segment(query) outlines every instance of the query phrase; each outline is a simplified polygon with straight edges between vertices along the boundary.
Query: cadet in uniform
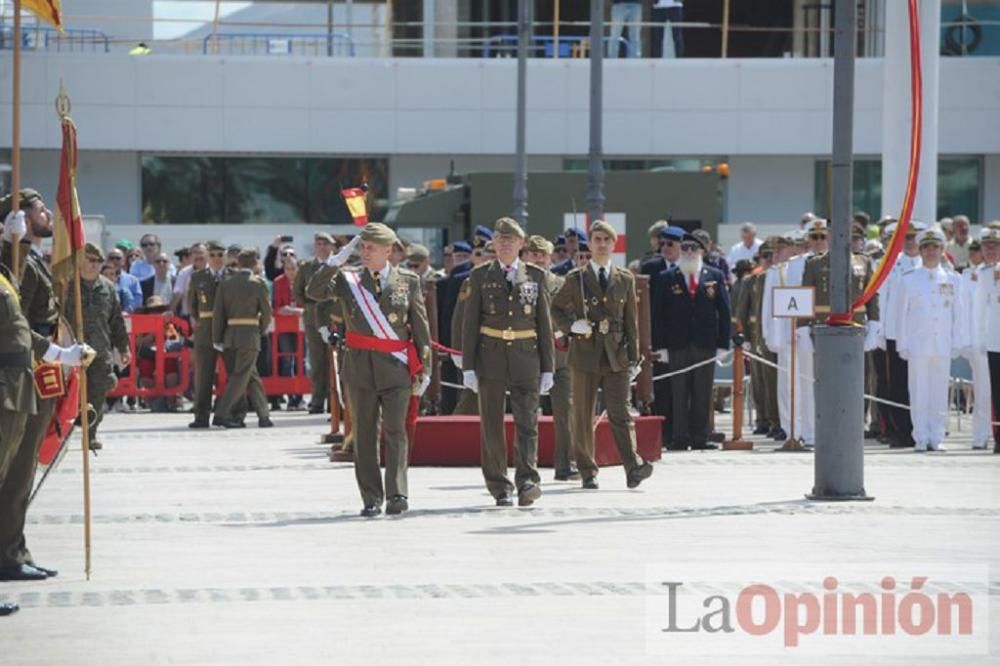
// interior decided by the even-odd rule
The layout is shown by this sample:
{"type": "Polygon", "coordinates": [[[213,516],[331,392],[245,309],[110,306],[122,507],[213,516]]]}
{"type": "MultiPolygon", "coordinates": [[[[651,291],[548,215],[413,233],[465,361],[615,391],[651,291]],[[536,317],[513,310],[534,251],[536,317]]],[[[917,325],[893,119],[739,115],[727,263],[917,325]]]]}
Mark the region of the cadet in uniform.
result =
{"type": "Polygon", "coordinates": [[[330,360],[328,342],[320,333],[319,328],[328,324],[318,319],[316,301],[308,297],[306,290],[311,278],[325,263],[330,256],[335,242],[330,234],[318,231],[314,236],[314,258],[301,262],[293,286],[293,295],[297,303],[304,308],[303,317],[303,325],[306,335],[306,347],[310,367],[309,374],[312,387],[312,391],[309,409],[309,414],[320,414],[324,412],[329,393],[330,360]]]}
{"type": "Polygon", "coordinates": [[[594,457],[594,417],[598,389],[602,390],[608,419],[619,455],[623,463],[628,488],[635,488],[652,473],[652,466],[637,455],[634,424],[629,410],[630,382],[637,373],[639,364],[635,283],[630,271],[611,265],[611,254],[618,236],[612,226],[598,219],[590,225],[591,260],[587,266],[570,271],[552,304],[554,324],[566,335],[573,335],[569,360],[574,400],[573,418],[577,444],[577,463],[584,489],[597,489],[598,467],[594,457]]]}
{"type": "MultiPolygon", "coordinates": [[[[983,251],[983,262],[977,273],[973,310],[976,314],[973,342],[978,352],[987,354],[991,389],[993,421],[1000,420],[1000,229],[991,226],[981,230],[980,238],[983,251]]],[[[993,425],[994,454],[1000,454],[1000,427],[993,425]]]]}
{"type": "Polygon", "coordinates": [[[988,357],[978,344],[976,337],[983,312],[973,307],[979,276],[979,269],[983,264],[982,247],[978,239],[969,243],[969,266],[961,275],[963,285],[964,301],[969,310],[970,338],[968,347],[963,354],[969,362],[972,373],[974,397],[972,449],[986,449],[992,437],[992,397],[990,383],[988,357]]]}
{"type": "Polygon", "coordinates": [[[257,250],[248,248],[241,251],[238,257],[238,269],[219,283],[215,301],[212,322],[213,347],[222,353],[228,376],[224,392],[217,402],[215,412],[215,422],[227,428],[244,427],[243,420],[234,417],[238,406],[247,396],[258,417],[259,428],[268,428],[274,426],[269,417],[269,405],[256,365],[260,347],[260,339],[272,324],[272,313],[269,291],[263,279],[253,274],[252,270],[260,259],[257,250]]]}
{"type": "Polygon", "coordinates": [[[215,241],[209,241],[206,245],[208,253],[207,267],[191,275],[186,299],[190,306],[194,324],[193,340],[194,362],[194,379],[193,404],[194,419],[188,427],[197,429],[210,427],[210,415],[212,411],[212,400],[217,364],[217,352],[213,345],[213,325],[214,307],[218,285],[229,270],[225,268],[225,246],[215,241]]]}
{"type": "MultiPolygon", "coordinates": [[[[83,339],[97,354],[86,370],[88,401],[95,413],[89,424],[91,450],[98,450],[103,448],[97,438],[97,429],[103,418],[106,393],[116,386],[117,378],[114,367],[113,351],[118,351],[122,367],[127,367],[131,360],[129,350],[129,339],[115,285],[99,273],[104,260],[104,255],[100,248],[91,243],[86,243],[84,261],[80,268],[81,280],[81,299],[84,329],[83,339]]],[[[69,299],[66,316],[71,323],[76,321],[75,299],[69,299]]]]}
{"type": "Polygon", "coordinates": [[[549,293],[545,287],[546,271],[518,259],[526,235],[516,221],[510,218],[500,218],[495,225],[496,259],[475,268],[463,286],[460,298],[467,301],[463,332],[463,384],[479,394],[482,468],[487,487],[499,507],[512,505],[511,492],[516,486],[519,506],[529,506],[542,495],[537,482],[537,412],[540,393],[547,393],[553,385],[554,355],[549,293]],[[504,419],[505,394],[508,389],[516,429],[515,486],[507,477],[504,419]]]}
{"type": "Polygon", "coordinates": [[[400,514],[408,509],[408,447],[407,420],[430,380],[431,337],[419,276],[410,270],[390,265],[389,256],[397,239],[396,234],[384,224],[369,222],[358,235],[314,275],[307,288],[308,297],[318,301],[335,299],[340,303],[346,328],[344,362],[341,371],[352,415],[355,435],[355,475],[363,502],[362,516],[373,517],[381,513],[383,500],[388,495],[386,514],[400,514]],[[379,426],[384,436],[386,455],[384,487],[379,468],[379,426]],[[358,245],[363,267],[339,269],[358,245]]]}
{"type": "MultiPolygon", "coordinates": [[[[58,308],[51,272],[42,254],[42,240],[52,236],[52,215],[37,191],[23,188],[20,192],[19,211],[11,211],[12,203],[9,195],[0,204],[0,216],[5,217],[3,233],[2,264],[12,265],[12,239],[14,235],[22,237],[19,249],[20,265],[19,303],[21,311],[31,328],[32,346],[35,358],[45,362],[73,366],[80,366],[92,352],[85,344],[75,344],[65,349],[51,341],[57,332],[58,308]]],[[[57,398],[37,399],[37,410],[26,419],[23,439],[8,463],[7,475],[0,490],[0,580],[38,580],[57,575],[56,571],[35,565],[26,544],[24,529],[29,495],[34,483],[38,449],[47,432],[55,410],[57,398]]]]}
{"type": "MultiPolygon", "coordinates": [[[[759,263],[757,269],[742,279],[743,287],[734,307],[735,317],[743,328],[746,340],[752,353],[768,360],[772,363],[777,363],[777,357],[767,349],[763,339],[762,308],[766,275],[771,266],[775,248],[785,244],[781,237],[770,237],[759,247],[759,263]]],[[[777,372],[775,368],[758,361],[751,361],[751,386],[756,414],[756,426],[753,434],[774,437],[781,428],[777,404],[777,372]]]]}
{"type": "Polygon", "coordinates": [[[776,401],[780,424],[778,430],[768,434],[776,441],[784,441],[791,431],[790,357],[791,353],[790,336],[787,320],[773,318],[773,288],[778,287],[791,286],[788,282],[788,261],[797,254],[796,237],[802,232],[794,231],[784,235],[776,245],[772,265],[765,274],[760,319],[761,330],[764,347],[771,353],[782,370],[776,373],[776,401]]]}
{"type": "MultiPolygon", "coordinates": [[[[568,363],[569,355],[569,336],[556,329],[554,336],[554,365],[553,386],[548,395],[541,397],[543,413],[553,417],[554,440],[554,458],[555,480],[560,481],[577,480],[581,478],[575,462],[575,442],[573,421],[571,376],[568,363]]],[[[524,257],[528,262],[546,270],[546,289],[553,300],[565,281],[563,277],[556,275],[550,271],[551,259],[554,248],[552,243],[540,235],[528,236],[524,250],[524,257]]]]}
{"type": "Polygon", "coordinates": [[[968,315],[960,278],[957,274],[944,271],[942,261],[946,239],[943,232],[932,227],[918,236],[922,264],[903,274],[898,297],[895,301],[901,333],[897,341],[898,351],[909,367],[909,389],[913,435],[916,451],[943,450],[942,442],[946,433],[951,359],[958,356],[968,345],[968,315]]]}

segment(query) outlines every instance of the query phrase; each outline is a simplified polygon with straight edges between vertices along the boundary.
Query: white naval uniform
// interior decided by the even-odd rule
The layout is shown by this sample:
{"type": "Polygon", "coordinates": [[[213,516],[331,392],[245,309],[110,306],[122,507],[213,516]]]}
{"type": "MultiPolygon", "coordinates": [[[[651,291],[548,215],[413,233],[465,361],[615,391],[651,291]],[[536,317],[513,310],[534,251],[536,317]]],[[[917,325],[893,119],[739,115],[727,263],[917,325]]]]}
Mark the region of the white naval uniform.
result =
{"type": "MultiPolygon", "coordinates": [[[[991,378],[992,400],[991,411],[992,421],[1000,420],[1000,411],[997,407],[1000,384],[996,380],[1000,373],[1000,264],[985,266],[978,268],[973,309],[977,313],[976,326],[973,337],[978,349],[987,354],[991,378]]],[[[997,429],[993,428],[995,446],[997,429]]]]}
{"type": "Polygon", "coordinates": [[[972,414],[973,426],[972,448],[986,448],[992,439],[992,396],[987,353],[982,349],[977,338],[982,312],[974,307],[975,293],[978,282],[978,266],[970,266],[961,274],[964,294],[964,301],[970,326],[969,345],[964,355],[971,365],[974,396],[974,405],[972,414]]]}
{"type": "Polygon", "coordinates": [[[885,340],[897,340],[899,333],[898,310],[894,309],[893,302],[894,296],[898,295],[899,288],[898,284],[903,274],[921,265],[922,261],[920,255],[912,256],[901,253],[894,264],[888,276],[878,291],[879,297],[881,328],[882,332],[880,348],[886,349],[885,340]]]}
{"type": "Polygon", "coordinates": [[[905,272],[899,282],[894,305],[898,316],[897,348],[901,356],[908,361],[908,383],[914,438],[917,450],[938,449],[946,434],[951,359],[958,356],[968,345],[968,310],[964,303],[964,293],[960,277],[939,265],[932,269],[921,266],[905,272]]]}
{"type": "MultiPolygon", "coordinates": [[[[788,261],[770,268],[765,278],[764,297],[762,304],[762,330],[767,348],[777,355],[780,369],[777,373],[777,391],[779,418],[783,430],[790,436],[793,431],[791,420],[789,372],[791,368],[791,337],[795,320],[773,318],[773,287],[802,286],[806,259],[813,256],[812,252],[794,257],[788,261]]],[[[795,413],[794,434],[810,444],[814,443],[815,406],[812,377],[813,373],[813,353],[797,342],[796,353],[795,413]]]]}

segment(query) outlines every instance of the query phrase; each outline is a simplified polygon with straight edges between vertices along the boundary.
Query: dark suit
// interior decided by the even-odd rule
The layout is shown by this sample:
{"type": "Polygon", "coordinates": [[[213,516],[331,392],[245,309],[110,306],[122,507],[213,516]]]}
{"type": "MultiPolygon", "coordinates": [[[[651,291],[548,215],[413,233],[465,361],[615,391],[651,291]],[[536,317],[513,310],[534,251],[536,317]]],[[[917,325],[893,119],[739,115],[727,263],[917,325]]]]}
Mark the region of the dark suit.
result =
{"type": "MultiPolygon", "coordinates": [[[[154,289],[156,276],[154,274],[144,279],[140,280],[140,288],[142,296],[142,303],[137,305],[135,309],[140,311],[147,303],[149,298],[154,295],[154,289]]],[[[163,305],[170,305],[170,301],[166,301],[163,305]]],[[[173,285],[173,280],[168,277],[169,282],[173,285]]]]}
{"type": "MultiPolygon", "coordinates": [[[[657,275],[657,288],[653,311],[653,336],[655,349],[668,349],[670,356],[670,371],[679,370],[714,357],[716,349],[729,349],[731,325],[731,312],[728,289],[723,274],[716,269],[703,265],[698,277],[698,283],[693,297],[689,290],[688,280],[677,267],[657,275]]],[[[671,378],[674,424],[671,448],[702,447],[707,443],[714,373],[714,364],[708,363],[695,369],[675,376],[671,378]]]]}
{"type": "MultiPolygon", "coordinates": [[[[468,276],[473,267],[471,262],[464,262],[453,267],[451,274],[436,282],[437,298],[438,341],[447,346],[460,347],[460,342],[452,339],[452,321],[462,284],[468,276]],[[452,345],[456,341],[459,345],[452,345]]],[[[441,414],[450,414],[454,411],[459,400],[459,391],[450,387],[441,387],[441,414]]],[[[443,381],[457,384],[461,384],[459,372],[452,363],[447,361],[441,364],[441,377],[443,381]]]]}
{"type": "Polygon", "coordinates": [[[550,270],[554,275],[565,276],[576,267],[576,263],[572,257],[550,267],[550,270]]]}
{"type": "MultiPolygon", "coordinates": [[[[671,384],[669,378],[654,383],[654,398],[652,408],[653,415],[664,416],[661,433],[663,446],[670,446],[673,436],[672,397],[671,384]]],[[[651,313],[655,311],[661,281],[657,279],[660,274],[665,272],[668,267],[666,258],[659,254],[645,258],[640,267],[640,273],[650,277],[649,292],[651,313]]],[[[657,361],[654,357],[652,369],[654,377],[669,373],[669,364],[657,361]]]]}

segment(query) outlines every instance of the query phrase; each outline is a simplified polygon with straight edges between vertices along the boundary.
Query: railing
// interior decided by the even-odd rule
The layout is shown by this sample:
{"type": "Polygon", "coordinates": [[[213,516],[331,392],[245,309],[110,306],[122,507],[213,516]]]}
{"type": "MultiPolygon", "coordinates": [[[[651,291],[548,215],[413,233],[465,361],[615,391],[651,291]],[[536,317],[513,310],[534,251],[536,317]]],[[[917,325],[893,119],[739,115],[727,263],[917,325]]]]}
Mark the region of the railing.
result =
{"type": "MultiPolygon", "coordinates": [[[[99,30],[93,29],[67,29],[61,33],[55,29],[42,27],[22,28],[22,48],[26,50],[61,52],[110,52],[110,40],[107,34],[99,30]]],[[[13,49],[13,28],[3,24],[0,28],[0,49],[9,50],[13,49]]]]}
{"type": "MultiPolygon", "coordinates": [[[[585,36],[558,37],[558,54],[555,53],[556,38],[541,36],[530,36],[529,57],[553,58],[587,57],[590,46],[590,38],[585,36]]],[[[516,57],[518,42],[518,35],[498,35],[486,40],[481,53],[483,58],[502,57],[516,57]]],[[[622,37],[615,39],[611,37],[605,37],[603,41],[606,48],[613,43],[624,47],[628,57],[636,57],[633,45],[626,39],[622,37]]]]}
{"type": "Polygon", "coordinates": [[[322,34],[239,33],[226,33],[206,36],[203,40],[202,54],[251,55],[268,55],[289,56],[293,55],[318,56],[338,56],[355,57],[355,45],[350,35],[344,32],[322,34]]]}

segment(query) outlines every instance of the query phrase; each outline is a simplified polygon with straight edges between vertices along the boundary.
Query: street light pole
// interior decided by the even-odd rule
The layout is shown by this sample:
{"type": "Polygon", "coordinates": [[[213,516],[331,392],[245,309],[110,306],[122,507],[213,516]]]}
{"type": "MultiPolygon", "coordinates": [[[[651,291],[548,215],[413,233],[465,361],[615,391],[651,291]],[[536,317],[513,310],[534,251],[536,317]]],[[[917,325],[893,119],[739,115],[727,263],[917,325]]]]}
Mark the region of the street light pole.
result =
{"type": "Polygon", "coordinates": [[[527,229],[528,217],[528,208],[526,138],[526,69],[531,27],[529,0],[519,0],[518,7],[517,80],[516,139],[513,192],[513,216],[523,228],[527,229]]]}
{"type": "Polygon", "coordinates": [[[589,161],[586,198],[588,218],[591,221],[603,219],[605,198],[603,191],[604,172],[603,168],[602,125],[602,100],[603,84],[602,77],[604,44],[603,37],[604,0],[591,0],[590,51],[590,134],[589,161]]]}
{"type": "MultiPolygon", "coordinates": [[[[864,366],[863,345],[865,330],[859,326],[815,326],[815,360],[816,444],[813,491],[807,497],[814,500],[871,500],[864,490],[864,440],[863,436],[864,366]]],[[[830,264],[830,304],[832,313],[850,313],[852,308],[850,227],[852,222],[852,187],[854,80],[856,41],[856,0],[835,0],[835,30],[832,161],[832,196],[830,264]]]]}

